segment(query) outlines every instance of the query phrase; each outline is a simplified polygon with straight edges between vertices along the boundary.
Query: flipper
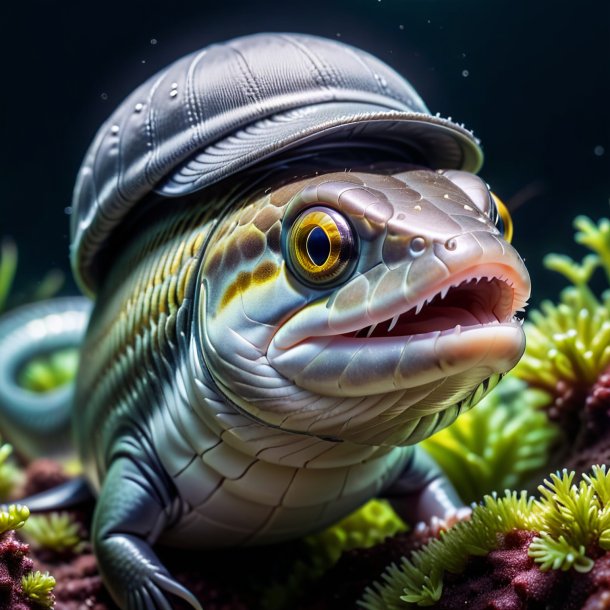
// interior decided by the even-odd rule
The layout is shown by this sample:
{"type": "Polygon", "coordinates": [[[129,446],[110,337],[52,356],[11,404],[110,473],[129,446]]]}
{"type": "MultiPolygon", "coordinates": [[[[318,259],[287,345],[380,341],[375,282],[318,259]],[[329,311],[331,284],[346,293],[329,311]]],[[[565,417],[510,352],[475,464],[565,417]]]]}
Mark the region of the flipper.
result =
{"type": "Polygon", "coordinates": [[[77,477],[48,490],[22,499],[19,503],[27,505],[31,512],[44,512],[48,511],[70,509],[82,504],[95,498],[85,478],[83,477],[77,477]]]}
{"type": "Polygon", "coordinates": [[[458,512],[466,507],[451,484],[433,459],[420,448],[415,446],[411,458],[400,476],[382,495],[387,498],[398,513],[409,523],[430,522],[432,518],[444,520],[454,517],[458,512]]]}
{"type": "Polygon", "coordinates": [[[107,587],[117,604],[125,610],[172,610],[171,596],[182,598],[196,610],[203,610],[195,596],[172,577],[152,549],[154,542],[171,521],[175,503],[172,499],[172,494],[162,477],[140,462],[129,456],[115,458],[106,476],[95,512],[93,524],[93,541],[100,571],[107,587]]]}

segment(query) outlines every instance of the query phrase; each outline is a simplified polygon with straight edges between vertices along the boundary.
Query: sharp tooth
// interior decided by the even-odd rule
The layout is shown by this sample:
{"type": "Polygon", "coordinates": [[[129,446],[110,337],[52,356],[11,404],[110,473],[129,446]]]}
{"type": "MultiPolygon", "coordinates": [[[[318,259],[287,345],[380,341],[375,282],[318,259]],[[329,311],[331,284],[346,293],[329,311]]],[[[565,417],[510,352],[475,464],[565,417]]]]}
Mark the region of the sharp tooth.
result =
{"type": "Polygon", "coordinates": [[[461,325],[457,324],[455,328],[455,333],[456,335],[460,335],[461,333],[461,325]]]}
{"type": "Polygon", "coordinates": [[[419,314],[424,305],[425,301],[421,302],[416,306],[415,312],[415,315],[419,314]]]}
{"type": "Polygon", "coordinates": [[[448,292],[449,288],[449,286],[447,286],[443,288],[440,293],[441,297],[441,299],[444,299],[448,292]]]}
{"type": "Polygon", "coordinates": [[[368,338],[371,336],[375,329],[377,325],[378,324],[374,324],[370,326],[368,332],[366,336],[368,338]]]}
{"type": "Polygon", "coordinates": [[[394,316],[391,321],[387,331],[388,333],[392,331],[392,330],[395,326],[400,316],[400,314],[394,316]]]}

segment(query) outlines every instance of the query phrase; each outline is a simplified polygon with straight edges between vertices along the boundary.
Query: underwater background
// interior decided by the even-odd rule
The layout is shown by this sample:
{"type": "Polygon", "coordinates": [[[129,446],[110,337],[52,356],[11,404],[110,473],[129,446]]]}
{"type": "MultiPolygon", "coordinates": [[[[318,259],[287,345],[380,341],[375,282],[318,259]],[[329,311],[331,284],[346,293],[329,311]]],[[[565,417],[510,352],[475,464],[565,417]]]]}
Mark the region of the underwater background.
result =
{"type": "MultiPolygon", "coordinates": [[[[604,0],[552,2],[425,0],[194,1],[110,1],[84,4],[72,1],[42,0],[0,7],[3,36],[0,237],[13,239],[20,257],[8,307],[32,298],[46,276],[46,292],[77,293],[68,264],[70,200],[76,173],[96,129],[133,88],[173,60],[213,42],[259,31],[297,31],[335,38],[371,52],[409,79],[431,110],[465,125],[481,139],[486,158],[481,174],[512,211],[515,228],[514,245],[527,262],[533,285],[528,327],[528,352],[514,373],[476,409],[425,444],[467,502],[480,502],[470,523],[460,523],[439,541],[440,524],[409,532],[387,505],[375,502],[321,534],[283,550],[168,557],[176,573],[213,609],[352,608],[356,598],[369,610],[407,607],[405,603],[449,607],[496,608],[610,608],[610,471],[592,464],[610,464],[610,292],[601,293],[610,286],[610,223],[595,223],[610,214],[610,4],[604,0]],[[380,582],[382,569],[431,540],[424,550],[380,582]],[[580,260],[589,253],[589,263],[546,258],[557,274],[544,267],[543,258],[553,251],[580,260]],[[580,214],[592,219],[579,221],[580,243],[575,242],[573,220],[580,214]],[[516,491],[501,498],[483,495],[505,487],[516,491]],[[579,474],[548,475],[565,465],[579,474]],[[533,493],[546,476],[536,502],[519,489],[533,493]],[[65,281],[46,275],[53,268],[62,271],[65,281]]],[[[2,565],[7,547],[15,551],[12,531],[26,523],[26,539],[34,545],[35,569],[48,570],[59,580],[55,592],[58,610],[113,608],[102,588],[88,541],[89,513],[56,515],[47,521],[16,510],[0,512],[0,609],[26,610],[52,605],[51,585],[42,575],[14,589],[30,600],[22,607],[4,598],[2,565]]],[[[21,497],[66,477],[66,472],[49,462],[18,473],[8,447],[0,442],[0,499],[21,497]]],[[[75,367],[72,361],[57,364],[58,385],[63,371],[75,367]]],[[[2,311],[2,264],[8,258],[0,251],[0,307],[2,311]]],[[[16,573],[28,575],[33,567],[23,564],[16,573]]]]}
{"type": "MultiPolygon", "coordinates": [[[[257,31],[296,31],[336,38],[371,52],[410,80],[431,110],[463,123],[481,139],[486,158],[481,175],[513,210],[516,248],[526,260],[533,282],[532,304],[556,294],[564,281],[541,267],[542,254],[552,251],[570,253],[573,248],[571,222],[581,212],[597,218],[608,213],[610,192],[610,3],[604,0],[559,1],[463,0],[231,0],[130,0],[81,3],[73,0],[38,0],[5,4],[0,10],[2,29],[2,118],[0,236],[11,235],[19,247],[20,262],[15,293],[23,291],[51,268],[62,268],[70,279],[68,260],[68,215],[74,180],[85,151],[100,124],[133,88],[173,60],[210,43],[257,31]]],[[[75,292],[75,285],[68,278],[63,292],[75,292]]]]}

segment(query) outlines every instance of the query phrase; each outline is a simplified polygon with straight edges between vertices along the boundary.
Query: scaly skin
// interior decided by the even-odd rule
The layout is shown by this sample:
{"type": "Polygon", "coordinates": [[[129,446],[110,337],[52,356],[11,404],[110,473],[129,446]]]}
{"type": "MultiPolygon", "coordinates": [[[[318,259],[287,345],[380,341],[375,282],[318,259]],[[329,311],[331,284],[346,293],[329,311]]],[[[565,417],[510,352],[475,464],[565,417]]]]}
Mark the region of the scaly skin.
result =
{"type": "Polygon", "coordinates": [[[249,193],[226,195],[226,185],[133,219],[105,256],[110,271],[103,279],[82,351],[74,424],[87,474],[100,495],[93,532],[100,570],[120,608],[170,608],[171,595],[178,595],[199,609],[198,601],[172,579],[151,549],[156,540],[185,547],[264,544],[301,536],[336,521],[373,496],[386,492],[409,518],[447,514],[458,502],[435,468],[411,446],[446,425],[479,400],[520,358],[525,342],[520,323],[513,318],[529,296],[529,277],[516,251],[503,240],[491,219],[495,210],[484,182],[466,172],[437,172],[413,166],[378,166],[339,172],[295,168],[270,174],[249,193]],[[304,282],[287,262],[291,224],[301,211],[315,204],[342,214],[354,233],[357,245],[348,275],[320,288],[304,282]]]}

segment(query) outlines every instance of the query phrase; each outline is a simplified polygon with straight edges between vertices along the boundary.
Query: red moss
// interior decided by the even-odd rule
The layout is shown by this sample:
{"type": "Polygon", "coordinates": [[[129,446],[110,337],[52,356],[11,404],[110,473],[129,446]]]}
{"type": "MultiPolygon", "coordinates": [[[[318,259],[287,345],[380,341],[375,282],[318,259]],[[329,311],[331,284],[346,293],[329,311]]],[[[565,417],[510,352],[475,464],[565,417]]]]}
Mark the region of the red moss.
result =
{"type": "Polygon", "coordinates": [[[21,586],[22,577],[32,570],[33,562],[27,555],[29,549],[28,545],[16,539],[13,530],[0,535],[0,610],[30,610],[31,606],[27,599],[23,594],[21,586]]]}

